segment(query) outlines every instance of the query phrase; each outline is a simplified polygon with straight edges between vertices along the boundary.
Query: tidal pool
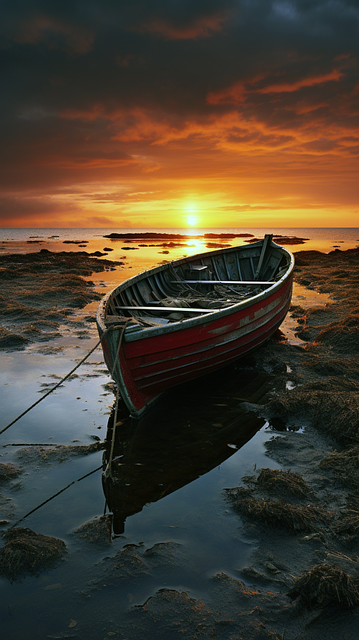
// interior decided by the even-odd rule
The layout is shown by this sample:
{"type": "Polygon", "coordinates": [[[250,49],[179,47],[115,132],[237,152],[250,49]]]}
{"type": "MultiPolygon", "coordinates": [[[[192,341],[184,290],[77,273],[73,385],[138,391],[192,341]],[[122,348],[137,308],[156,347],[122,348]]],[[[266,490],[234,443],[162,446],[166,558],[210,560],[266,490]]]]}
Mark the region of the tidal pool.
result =
{"type": "MultiPolygon", "coordinates": [[[[236,578],[259,541],[242,528],[240,519],[226,503],[224,488],[239,485],[242,477],[261,467],[278,468],[278,464],[266,455],[266,444],[274,434],[258,411],[253,410],[276,384],[276,377],[258,372],[251,362],[242,363],[219,374],[176,389],[148,417],[138,434],[123,410],[120,414],[116,453],[119,502],[127,504],[127,511],[117,515],[123,526],[108,518],[102,521],[108,528],[108,535],[83,537],[77,530],[87,523],[97,524],[108,510],[102,483],[102,450],[80,455],[76,448],[105,440],[114,400],[113,385],[103,362],[102,351],[98,348],[71,378],[1,435],[0,461],[14,463],[23,470],[17,478],[0,486],[3,529],[16,524],[42,534],[59,538],[67,544],[67,553],[61,562],[37,576],[26,575],[12,582],[0,577],[2,628],[7,638],[78,638],[125,637],[118,631],[133,610],[160,589],[175,589],[206,601],[212,577],[222,571],[236,578]],[[55,445],[66,445],[66,453],[55,445]]],[[[94,323],[88,322],[84,330],[75,326],[94,315],[98,302],[92,302],[80,310],[73,309],[74,324],[60,326],[58,336],[48,342],[32,344],[24,349],[0,352],[1,430],[69,372],[98,341],[94,323]]],[[[135,261],[132,256],[119,270],[87,276],[100,294],[135,272],[135,261]]],[[[282,327],[285,337],[295,340],[295,328],[289,315],[282,327]]],[[[294,288],[295,301],[305,307],[308,291],[294,288]]],[[[107,499],[114,511],[122,511],[113,495],[107,499]]],[[[327,301],[317,298],[319,305],[327,301]]]]}

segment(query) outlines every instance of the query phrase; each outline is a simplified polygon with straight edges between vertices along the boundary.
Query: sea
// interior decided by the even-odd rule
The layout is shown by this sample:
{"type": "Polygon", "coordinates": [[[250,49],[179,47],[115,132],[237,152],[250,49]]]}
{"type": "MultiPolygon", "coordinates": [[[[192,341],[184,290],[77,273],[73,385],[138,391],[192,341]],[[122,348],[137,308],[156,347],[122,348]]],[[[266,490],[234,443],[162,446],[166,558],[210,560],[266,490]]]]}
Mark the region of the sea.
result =
{"type": "MultiPolygon", "coordinates": [[[[67,546],[66,559],[38,575],[27,575],[14,582],[0,576],[0,611],[3,633],[7,640],[75,637],[89,640],[110,636],[128,620],[128,616],[160,589],[174,589],[205,602],[211,578],[222,571],[237,579],[260,541],[243,528],[239,516],[232,511],[225,498],[225,489],[240,485],[243,477],[253,474],[259,468],[278,468],[278,464],[268,454],[266,446],[274,434],[265,419],[252,436],[240,443],[235,432],[217,446],[225,453],[219,458],[202,453],[209,447],[206,426],[209,420],[212,429],[226,424],[228,408],[240,390],[257,381],[233,369],[217,378],[196,383],[173,394],[147,425],[145,434],[149,444],[137,465],[152,466],[154,476],[160,467],[164,474],[162,497],[150,491],[150,478],[136,489],[139,503],[126,518],[123,532],[106,538],[80,534],[90,522],[94,532],[107,511],[102,482],[102,451],[80,456],[46,454],[51,447],[85,445],[104,440],[115,398],[113,385],[104,363],[101,348],[97,348],[76,373],[0,436],[0,464],[12,463],[23,469],[19,477],[0,486],[0,525],[3,531],[14,525],[63,540],[67,546]],[[118,571],[109,575],[107,568],[116,555],[131,548],[137,551],[134,574],[118,571]],[[145,552],[160,548],[177,550],[173,558],[163,557],[153,570],[144,562],[145,552]],[[185,457],[178,458],[184,446],[190,446],[185,457]],[[195,470],[188,474],[187,456],[195,470]],[[208,408],[211,402],[214,408],[212,418],[208,408]]],[[[315,250],[326,252],[351,249],[359,245],[359,228],[193,229],[79,229],[0,229],[0,254],[37,252],[42,250],[98,252],[99,258],[121,262],[115,270],[92,274],[88,278],[101,295],[129,276],[162,262],[206,250],[209,233],[214,244],[243,244],[250,238],[260,238],[271,232],[292,251],[315,250]],[[136,235],[132,237],[108,238],[111,233],[136,235]],[[154,232],[164,235],[154,240],[147,235],[154,232]],[[237,235],[228,240],[223,234],[237,235]],[[186,236],[177,241],[173,235],[186,236]]],[[[95,323],[88,322],[88,331],[65,329],[47,345],[33,343],[21,350],[0,351],[0,374],[1,430],[29,407],[66,374],[95,346],[98,340],[95,323]]],[[[294,303],[325,305],[330,297],[298,286],[294,291],[294,303]]],[[[93,302],[74,314],[80,323],[95,317],[98,302],[93,302]]],[[[294,321],[289,318],[283,328],[284,335],[295,344],[301,344],[295,336],[294,321]]],[[[125,487],[135,483],[132,475],[125,487]]],[[[235,424],[241,430],[241,416],[235,424]]],[[[288,367],[288,390],[291,385],[288,367]]],[[[128,426],[125,418],[119,422],[128,426]]]]}
{"type": "MultiPolygon", "coordinates": [[[[91,245],[101,243],[109,235],[113,233],[122,234],[146,234],[153,232],[164,234],[173,234],[186,235],[191,240],[206,234],[249,234],[254,237],[262,238],[266,234],[273,234],[277,236],[304,238],[303,249],[327,252],[336,247],[343,249],[352,248],[359,244],[359,227],[331,228],[303,228],[299,227],[267,228],[200,228],[188,227],[186,228],[153,228],[149,229],[133,228],[21,228],[14,229],[6,228],[0,228],[0,250],[5,250],[5,244],[14,251],[18,249],[24,251],[22,244],[27,243],[26,251],[36,250],[39,244],[51,245],[56,251],[64,241],[76,241],[87,240],[91,245]]],[[[235,243],[240,244],[244,243],[245,238],[238,238],[235,243]]]]}
{"type": "MultiPolygon", "coordinates": [[[[120,281],[163,262],[203,252],[211,248],[242,245],[255,238],[263,238],[265,234],[272,234],[278,244],[283,243],[290,251],[315,250],[327,253],[336,249],[345,250],[357,247],[359,243],[359,228],[200,228],[185,228],[126,229],[120,228],[67,228],[0,229],[0,253],[26,253],[35,252],[45,249],[56,252],[81,250],[89,253],[98,252],[105,258],[117,261],[125,260],[126,264],[120,275],[120,281]],[[155,240],[153,234],[161,234],[155,240]],[[118,238],[110,237],[116,233],[118,238]]],[[[117,284],[107,273],[104,277],[107,287],[111,288],[117,284]]]]}

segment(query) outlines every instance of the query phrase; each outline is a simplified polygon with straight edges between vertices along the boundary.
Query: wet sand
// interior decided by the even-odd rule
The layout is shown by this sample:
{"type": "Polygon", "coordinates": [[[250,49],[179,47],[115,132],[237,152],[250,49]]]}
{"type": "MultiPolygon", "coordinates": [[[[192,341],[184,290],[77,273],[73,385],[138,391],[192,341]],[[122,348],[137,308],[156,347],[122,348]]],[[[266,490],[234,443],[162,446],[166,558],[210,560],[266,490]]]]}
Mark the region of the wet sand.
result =
{"type": "MultiPolygon", "coordinates": [[[[280,332],[245,363],[245,367],[275,380],[270,394],[239,405],[259,419],[268,421],[273,434],[266,444],[267,454],[280,468],[273,470],[259,468],[223,491],[223,502],[238,518],[238,527],[242,536],[256,541],[246,566],[209,576],[204,597],[193,597],[160,581],[163,570],[186,562],[183,547],[174,541],[159,542],[148,548],[142,545],[126,545],[114,555],[111,551],[111,523],[108,515],[96,519],[73,533],[81,541],[109,546],[109,556],[96,565],[82,597],[99,611],[77,625],[75,616],[59,637],[85,638],[112,637],[124,640],[186,638],[276,640],[353,639],[357,638],[359,594],[359,514],[357,506],[359,494],[359,250],[337,251],[327,254],[311,251],[296,252],[295,281],[312,291],[330,294],[330,301],[324,306],[293,305],[290,314],[296,323],[297,344],[290,343],[280,332]],[[106,602],[106,587],[131,589],[152,578],[159,586],[137,606],[129,606],[120,620],[106,602]]],[[[23,349],[29,342],[49,340],[71,317],[72,310],[98,298],[98,294],[83,276],[113,266],[79,252],[70,256],[39,254],[23,261],[24,256],[4,256],[3,307],[1,346],[5,350],[23,349]],[[44,259],[53,271],[44,274],[44,259]]],[[[0,482],[11,483],[19,474],[27,453],[18,456],[19,466],[3,464],[0,470],[0,482]]],[[[6,573],[6,562],[14,537],[4,538],[0,556],[0,571],[14,579],[14,573],[6,573]]],[[[72,454],[68,450],[46,454],[43,450],[31,454],[37,459],[72,454]]],[[[71,562],[55,537],[53,545],[61,551],[59,562],[71,562]]],[[[0,518],[9,517],[8,506],[0,501],[0,518]]],[[[47,558],[42,567],[36,563],[37,573],[49,569],[47,558]]],[[[29,552],[18,577],[27,572],[29,552]]]]}

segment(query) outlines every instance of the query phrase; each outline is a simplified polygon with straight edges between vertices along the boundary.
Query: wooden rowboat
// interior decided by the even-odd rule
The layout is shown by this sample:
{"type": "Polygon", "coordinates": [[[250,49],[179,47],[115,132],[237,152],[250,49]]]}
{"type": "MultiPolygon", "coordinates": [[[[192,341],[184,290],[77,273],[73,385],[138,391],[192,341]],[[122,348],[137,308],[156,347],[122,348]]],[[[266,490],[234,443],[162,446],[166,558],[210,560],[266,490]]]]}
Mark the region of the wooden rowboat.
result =
{"type": "Polygon", "coordinates": [[[294,258],[288,250],[274,243],[269,235],[261,241],[245,246],[217,250],[178,260],[159,266],[132,277],[107,294],[100,303],[96,319],[106,364],[131,415],[138,417],[167,389],[225,366],[262,344],[272,335],[282,322],[289,308],[291,298],[294,258]]]}

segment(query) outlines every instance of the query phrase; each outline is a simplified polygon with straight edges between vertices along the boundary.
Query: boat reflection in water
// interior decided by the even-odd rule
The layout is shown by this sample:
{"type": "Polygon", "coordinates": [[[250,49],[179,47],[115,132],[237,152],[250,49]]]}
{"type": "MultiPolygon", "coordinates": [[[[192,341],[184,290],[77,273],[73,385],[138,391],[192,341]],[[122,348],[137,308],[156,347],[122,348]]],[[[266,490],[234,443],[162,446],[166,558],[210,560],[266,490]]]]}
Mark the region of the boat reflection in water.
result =
{"type": "Polygon", "coordinates": [[[113,414],[109,419],[104,460],[103,487],[108,508],[113,515],[113,530],[115,534],[123,533],[126,518],[141,511],[146,504],[157,501],[198,478],[223,462],[249,441],[266,421],[256,415],[255,407],[249,408],[245,403],[262,404],[273,385],[268,375],[249,369],[232,367],[222,371],[221,375],[215,374],[177,388],[140,420],[118,415],[113,443],[113,414]]]}

